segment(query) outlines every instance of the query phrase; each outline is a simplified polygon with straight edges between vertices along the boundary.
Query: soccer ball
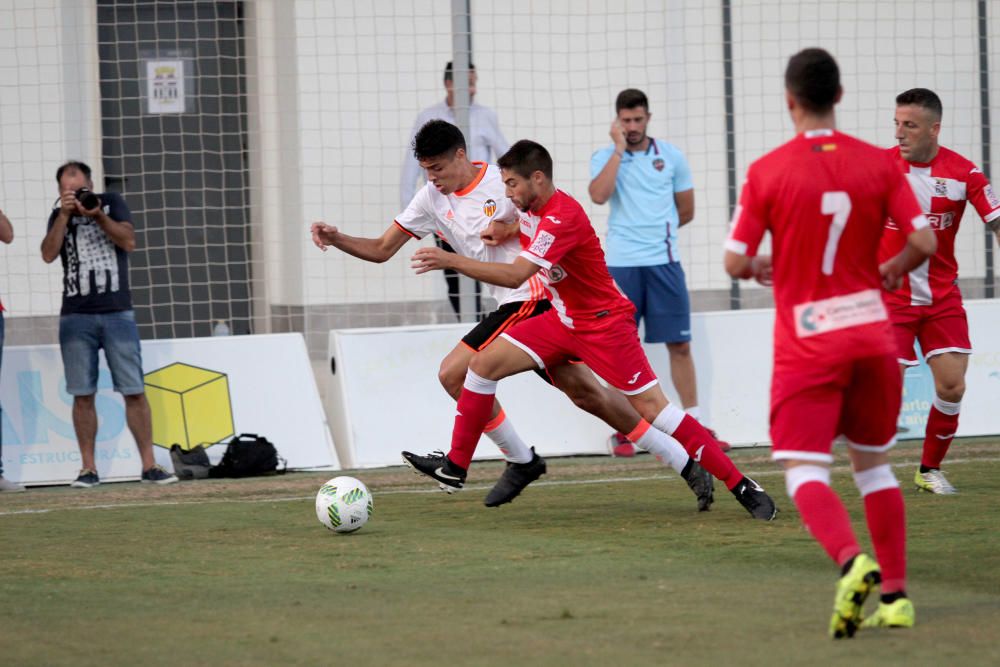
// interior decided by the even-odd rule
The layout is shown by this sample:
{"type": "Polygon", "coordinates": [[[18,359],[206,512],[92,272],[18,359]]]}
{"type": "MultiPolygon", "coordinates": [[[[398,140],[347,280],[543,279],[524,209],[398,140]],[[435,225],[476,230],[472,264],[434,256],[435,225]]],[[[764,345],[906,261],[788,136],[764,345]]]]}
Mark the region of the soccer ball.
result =
{"type": "Polygon", "coordinates": [[[373,498],[366,486],[360,480],[347,476],[340,476],[329,480],[318,491],[315,504],[317,517],[322,524],[331,531],[339,533],[351,533],[365,525],[373,514],[373,498]]]}

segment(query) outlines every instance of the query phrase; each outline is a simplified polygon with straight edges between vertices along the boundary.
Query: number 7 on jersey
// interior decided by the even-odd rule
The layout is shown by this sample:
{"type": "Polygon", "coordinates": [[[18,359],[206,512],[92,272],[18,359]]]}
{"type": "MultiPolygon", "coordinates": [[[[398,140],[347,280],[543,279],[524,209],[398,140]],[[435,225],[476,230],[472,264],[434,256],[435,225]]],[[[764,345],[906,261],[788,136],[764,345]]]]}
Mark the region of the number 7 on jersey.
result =
{"type": "Polygon", "coordinates": [[[847,192],[841,191],[828,191],[823,193],[821,201],[821,214],[833,216],[823,256],[822,267],[822,273],[829,276],[833,274],[834,263],[839,241],[842,235],[852,208],[851,200],[847,192]]]}

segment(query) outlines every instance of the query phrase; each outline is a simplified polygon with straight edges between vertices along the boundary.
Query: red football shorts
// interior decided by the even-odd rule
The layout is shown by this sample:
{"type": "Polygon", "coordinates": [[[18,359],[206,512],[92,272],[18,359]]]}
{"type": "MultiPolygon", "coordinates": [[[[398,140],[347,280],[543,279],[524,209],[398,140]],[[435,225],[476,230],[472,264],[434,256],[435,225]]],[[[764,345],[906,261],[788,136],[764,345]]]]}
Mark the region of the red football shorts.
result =
{"type": "Polygon", "coordinates": [[[501,336],[527,353],[542,369],[577,360],[581,360],[609,384],[627,395],[638,394],[659,383],[650,366],[640,342],[637,327],[631,313],[609,315],[596,329],[583,331],[570,329],[561,322],[557,313],[554,309],[518,323],[501,336]]]}
{"type": "Polygon", "coordinates": [[[772,458],[831,463],[833,459],[832,444],[839,435],[846,438],[848,446],[861,450],[876,452],[886,451],[894,445],[902,394],[902,381],[897,359],[889,354],[830,364],[817,364],[807,367],[775,369],[772,385],[771,420],[772,458]]]}
{"type": "Polygon", "coordinates": [[[950,352],[970,354],[972,351],[966,314],[960,294],[957,289],[945,297],[927,306],[915,306],[907,304],[898,304],[888,299],[886,304],[888,308],[899,350],[899,363],[908,366],[915,366],[919,364],[914,346],[914,340],[919,341],[921,350],[926,359],[939,354],[950,352]]]}

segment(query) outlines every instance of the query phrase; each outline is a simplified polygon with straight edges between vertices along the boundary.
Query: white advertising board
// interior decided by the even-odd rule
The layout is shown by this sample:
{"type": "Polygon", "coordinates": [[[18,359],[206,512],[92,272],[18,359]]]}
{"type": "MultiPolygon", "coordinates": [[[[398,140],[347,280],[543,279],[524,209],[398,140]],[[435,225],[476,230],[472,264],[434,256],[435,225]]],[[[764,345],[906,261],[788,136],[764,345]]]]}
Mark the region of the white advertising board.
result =
{"type": "MultiPolygon", "coordinates": [[[[348,468],[399,465],[401,449],[423,452],[449,448],[455,404],[437,382],[438,364],[469,328],[468,324],[443,325],[330,331],[329,346],[335,369],[329,380],[327,407],[341,463],[348,468]]],[[[692,315],[693,351],[698,377],[699,395],[704,421],[735,447],[770,443],[768,421],[772,350],[773,309],[696,313],[692,315]]],[[[530,372],[500,381],[498,397],[523,437],[543,455],[606,454],[610,427],[573,406],[568,399],[530,372]]],[[[970,363],[958,436],[1000,434],[1000,415],[993,406],[1000,397],[1000,302],[1000,300],[979,300],[966,303],[974,350],[970,363]]],[[[669,398],[677,399],[669,378],[669,363],[664,345],[645,345],[646,352],[669,398]]],[[[907,383],[907,400],[930,403],[926,383],[912,387],[907,383]]],[[[500,452],[483,437],[476,458],[497,458],[500,452]]]]}
{"type": "MultiPolygon", "coordinates": [[[[154,450],[157,461],[170,471],[169,441],[186,440],[189,445],[227,441],[233,434],[258,433],[272,441],[290,468],[340,468],[303,338],[299,333],[146,341],[142,343],[144,369],[154,424],[154,450]]],[[[75,478],[81,466],[71,415],[72,397],[66,394],[62,363],[58,345],[12,346],[4,350],[0,396],[2,402],[3,454],[4,477],[23,483],[40,484],[68,482],[75,478]]],[[[101,481],[138,479],[142,468],[135,444],[126,424],[124,402],[112,389],[110,373],[101,353],[96,407],[99,425],[96,456],[101,481]]],[[[207,450],[214,464],[221,458],[226,444],[213,444],[207,450]]]]}

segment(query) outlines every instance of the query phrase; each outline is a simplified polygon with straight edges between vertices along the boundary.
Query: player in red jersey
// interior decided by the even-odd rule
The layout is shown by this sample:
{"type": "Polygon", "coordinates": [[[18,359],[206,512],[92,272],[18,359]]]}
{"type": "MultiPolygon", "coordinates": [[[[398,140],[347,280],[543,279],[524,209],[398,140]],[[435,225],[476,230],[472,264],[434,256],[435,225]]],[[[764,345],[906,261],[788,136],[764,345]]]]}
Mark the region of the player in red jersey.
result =
{"type": "MultiPolygon", "coordinates": [[[[1000,199],[981,170],[969,160],[938,144],[943,104],[933,91],[916,87],[896,97],[895,134],[898,145],[888,150],[910,183],[938,241],[937,252],[904,277],[902,289],[885,296],[899,346],[901,370],[918,364],[913,342],[917,339],[935,381],[935,396],[928,418],[920,467],[915,474],[915,484],[919,489],[938,494],[954,494],[955,490],[940,469],[957,429],[961,402],[965,389],[965,375],[971,350],[968,325],[958,284],[958,268],[954,250],[956,236],[967,203],[971,203],[987,226],[1000,237],[1000,199]]],[[[906,240],[893,219],[888,219],[883,236],[880,257],[887,258],[898,252],[906,240]]]]}
{"type": "MultiPolygon", "coordinates": [[[[334,226],[319,222],[311,226],[312,241],[323,250],[332,247],[366,261],[383,262],[391,258],[409,239],[439,233],[458,254],[490,261],[513,262],[521,247],[510,231],[517,235],[519,212],[505,195],[505,188],[498,167],[469,161],[464,135],[456,126],[441,120],[431,120],[418,131],[413,142],[413,154],[427,173],[427,183],[379,238],[352,237],[334,226]]],[[[458,399],[472,353],[489,345],[506,329],[551,307],[540,275],[512,288],[487,286],[487,291],[499,306],[471,329],[441,363],[439,379],[451,397],[458,399]]],[[[506,469],[485,499],[486,506],[494,507],[513,501],[524,488],[547,471],[546,461],[524,442],[497,402],[483,432],[498,446],[507,461],[506,469]]],[[[617,429],[633,426],[639,417],[621,395],[600,385],[587,368],[579,364],[562,366],[543,377],[566,394],[577,405],[617,429]]],[[[708,509],[714,500],[712,478],[678,444],[659,431],[645,440],[647,450],[680,473],[697,497],[700,512],[708,509]]],[[[462,487],[460,482],[441,485],[450,492],[462,487]]]]}
{"type": "Polygon", "coordinates": [[[834,106],[841,98],[838,67],[832,56],[820,49],[807,49],[790,58],[785,76],[787,104],[798,136],[750,165],[726,248],[725,267],[732,277],[773,282],[776,308],[771,413],[772,458],[783,463],[788,491],[810,532],[842,570],[829,633],[836,638],[853,636],[862,619],[861,608],[870,590],[881,580],[883,596],[877,611],[864,625],[912,626],[913,608],[905,593],[905,527],[903,497],[886,455],[894,443],[902,382],[895,361],[895,342],[881,292],[934,252],[935,239],[905,179],[885,152],[835,130],[834,106]],[[857,486],[864,500],[866,518],[879,564],[861,552],[844,505],[830,486],[833,440],[839,436],[846,440],[857,486]],[[880,266],[877,257],[882,224],[887,214],[895,219],[906,241],[900,252],[880,266]],[[768,230],[772,236],[773,256],[756,256],[759,243],[768,230]]]}
{"type": "Polygon", "coordinates": [[[472,357],[458,404],[450,453],[408,459],[413,467],[443,484],[449,480],[464,480],[482,430],[489,419],[498,380],[533,368],[554,369],[578,359],[627,397],[641,417],[629,436],[639,447],[658,430],[673,436],[696,462],[726,484],[753,517],[769,521],[777,514],[772,500],[757,483],[742,474],[720,448],[718,442],[697,421],[667,401],[640,345],[632,303],[617,289],[607,269],[601,245],[581,205],[568,195],[556,189],[552,181],[552,160],[545,148],[532,141],[519,141],[498,161],[508,196],[523,213],[520,230],[532,240],[512,263],[483,262],[422,247],[413,257],[417,273],[448,268],[493,285],[516,287],[541,271],[548,277],[551,310],[519,323],[472,357]]]}

